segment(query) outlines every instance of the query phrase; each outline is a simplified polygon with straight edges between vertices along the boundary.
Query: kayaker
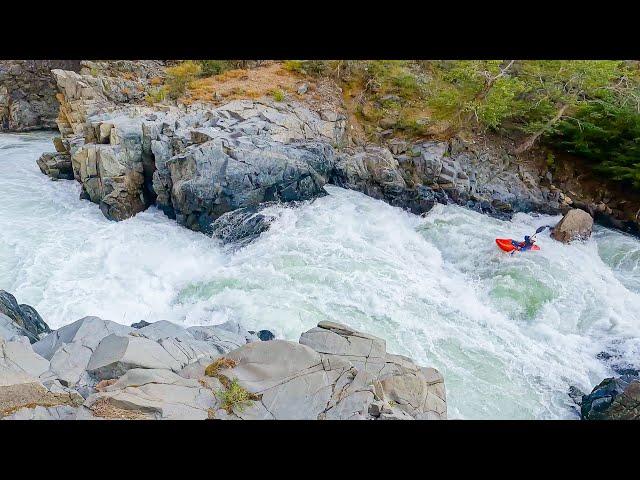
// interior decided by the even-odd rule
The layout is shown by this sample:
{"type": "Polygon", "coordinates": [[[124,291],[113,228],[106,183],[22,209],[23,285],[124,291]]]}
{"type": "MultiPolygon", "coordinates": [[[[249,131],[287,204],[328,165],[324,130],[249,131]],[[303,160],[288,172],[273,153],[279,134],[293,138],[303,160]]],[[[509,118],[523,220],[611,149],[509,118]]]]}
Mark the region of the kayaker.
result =
{"type": "Polygon", "coordinates": [[[525,236],[523,242],[517,242],[516,240],[512,240],[512,244],[515,248],[514,252],[517,251],[523,251],[530,250],[535,244],[537,240],[536,238],[536,234],[530,236],[525,236]]]}

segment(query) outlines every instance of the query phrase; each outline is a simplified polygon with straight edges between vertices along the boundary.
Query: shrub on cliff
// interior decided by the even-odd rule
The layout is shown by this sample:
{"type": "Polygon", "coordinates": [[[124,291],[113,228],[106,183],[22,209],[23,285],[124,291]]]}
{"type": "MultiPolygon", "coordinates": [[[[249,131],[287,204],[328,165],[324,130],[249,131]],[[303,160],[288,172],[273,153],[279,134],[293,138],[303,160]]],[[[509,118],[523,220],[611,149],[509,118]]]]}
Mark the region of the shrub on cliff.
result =
{"type": "Polygon", "coordinates": [[[590,103],[581,107],[571,118],[564,119],[558,126],[550,141],[553,146],[589,160],[595,164],[595,169],[616,180],[626,182],[640,189],[640,115],[637,105],[626,103],[622,105],[605,101],[590,103]]]}
{"type": "Polygon", "coordinates": [[[195,80],[202,73],[202,67],[199,63],[189,60],[172,67],[166,68],[166,79],[167,93],[170,98],[176,99],[184,94],[189,84],[195,80]]]}
{"type": "Polygon", "coordinates": [[[198,63],[201,67],[201,76],[205,77],[217,75],[229,69],[233,68],[232,62],[225,60],[199,60],[198,63]]]}

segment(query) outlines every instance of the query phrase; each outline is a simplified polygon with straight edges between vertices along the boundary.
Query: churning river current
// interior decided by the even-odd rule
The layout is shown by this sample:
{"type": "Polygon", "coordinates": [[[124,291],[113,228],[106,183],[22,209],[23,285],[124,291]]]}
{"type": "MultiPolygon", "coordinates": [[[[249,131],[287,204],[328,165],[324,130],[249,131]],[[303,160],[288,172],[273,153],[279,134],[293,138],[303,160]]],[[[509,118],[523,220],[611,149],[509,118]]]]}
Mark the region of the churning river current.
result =
{"type": "Polygon", "coordinates": [[[603,351],[637,365],[640,360],[640,240],[599,226],[589,241],[565,246],[549,238],[547,231],[539,236],[541,251],[509,256],[496,249],[494,237],[521,238],[541,225],[554,224],[560,217],[517,214],[509,223],[452,205],[437,205],[424,219],[352,191],[327,186],[328,195],[296,208],[272,207],[278,217],[269,230],[247,247],[235,251],[204,235],[182,228],[153,207],[119,224],[105,219],[96,204],[79,200],[80,186],[76,181],[52,181],[40,173],[35,161],[42,152],[52,150],[49,133],[0,134],[0,288],[14,294],[20,303],[32,304],[53,329],[90,314],[125,324],[164,319],[187,325],[217,324],[233,318],[249,329],[270,329],[280,338],[297,341],[300,334],[322,320],[336,321],[386,339],[388,351],[412,357],[417,363],[438,368],[445,376],[449,418],[578,418],[567,392],[571,384],[587,392],[602,379],[615,374],[599,353],[603,351]]]}

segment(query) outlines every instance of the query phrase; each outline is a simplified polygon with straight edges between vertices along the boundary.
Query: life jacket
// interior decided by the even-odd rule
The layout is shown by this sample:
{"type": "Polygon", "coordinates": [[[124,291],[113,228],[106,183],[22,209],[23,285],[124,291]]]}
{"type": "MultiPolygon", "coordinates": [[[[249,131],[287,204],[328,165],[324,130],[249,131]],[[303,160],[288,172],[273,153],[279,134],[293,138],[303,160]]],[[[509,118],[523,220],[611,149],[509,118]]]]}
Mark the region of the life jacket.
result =
{"type": "Polygon", "coordinates": [[[512,245],[517,249],[521,251],[525,251],[531,249],[534,244],[530,241],[530,236],[525,236],[524,241],[522,242],[518,242],[514,240],[512,240],[512,245]]]}

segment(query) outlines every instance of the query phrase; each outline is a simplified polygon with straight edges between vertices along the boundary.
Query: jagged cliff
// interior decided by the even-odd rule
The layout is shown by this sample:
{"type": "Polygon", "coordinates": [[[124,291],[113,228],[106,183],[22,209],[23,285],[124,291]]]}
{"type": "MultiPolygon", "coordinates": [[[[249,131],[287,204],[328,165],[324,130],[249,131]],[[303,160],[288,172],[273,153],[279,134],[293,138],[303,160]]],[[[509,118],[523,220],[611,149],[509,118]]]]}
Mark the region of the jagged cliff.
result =
{"type": "MultiPolygon", "coordinates": [[[[212,233],[213,222],[229,212],[247,208],[258,208],[265,202],[306,200],[323,194],[323,185],[329,183],[357,190],[419,214],[427,211],[437,202],[452,202],[496,216],[507,217],[520,210],[562,214],[573,206],[589,211],[596,219],[626,230],[637,231],[640,220],[635,198],[621,199],[620,194],[603,183],[598,189],[588,182],[584,187],[573,179],[578,165],[552,170],[538,151],[514,157],[513,146],[506,140],[492,136],[456,137],[448,141],[410,141],[391,138],[376,144],[364,142],[352,134],[353,126],[344,105],[311,99],[304,83],[297,92],[277,100],[269,97],[153,105],[144,104],[145,93],[163,73],[161,62],[84,62],[80,73],[57,69],[53,71],[59,90],[60,110],[58,124],[62,137],[55,140],[57,154],[46,154],[39,162],[42,171],[55,178],[74,178],[83,184],[83,197],[99,204],[104,215],[113,220],[125,219],[154,204],[179,223],[195,230],[212,233]]],[[[327,98],[340,97],[337,85],[327,98]]]]}

